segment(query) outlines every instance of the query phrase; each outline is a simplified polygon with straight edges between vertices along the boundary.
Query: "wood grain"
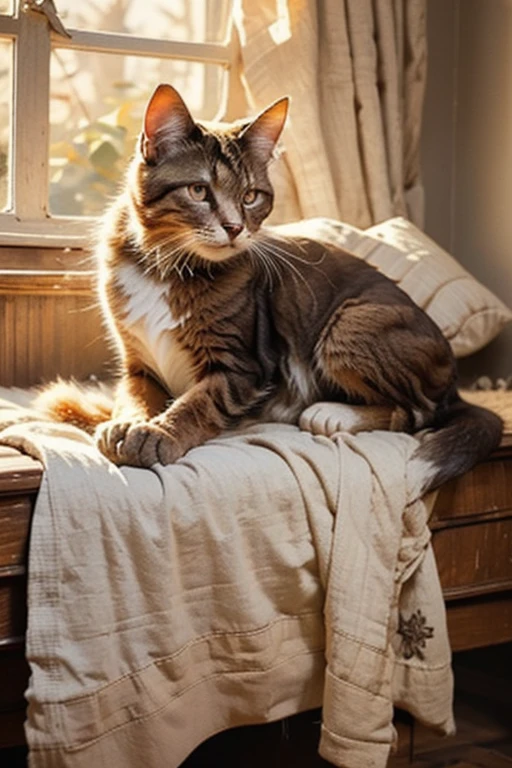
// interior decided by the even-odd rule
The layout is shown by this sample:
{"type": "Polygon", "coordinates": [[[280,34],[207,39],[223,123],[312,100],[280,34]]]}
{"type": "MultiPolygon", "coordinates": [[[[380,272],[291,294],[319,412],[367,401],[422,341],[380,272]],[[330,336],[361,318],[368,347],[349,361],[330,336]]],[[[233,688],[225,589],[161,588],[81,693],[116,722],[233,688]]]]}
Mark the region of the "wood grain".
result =
{"type": "Polygon", "coordinates": [[[431,525],[434,530],[445,525],[452,525],[458,522],[463,523],[468,518],[478,515],[481,519],[486,515],[491,517],[512,516],[512,472],[507,446],[503,445],[496,453],[493,460],[481,463],[464,475],[445,484],[440,491],[435,504],[431,525]]]}
{"type": "Polygon", "coordinates": [[[453,651],[479,648],[512,641],[512,591],[493,595],[489,595],[452,602],[448,604],[447,619],[450,642],[453,651]]]}
{"type": "Polygon", "coordinates": [[[26,583],[24,579],[18,577],[10,578],[4,578],[0,569],[0,643],[7,647],[15,645],[19,645],[24,636],[26,627],[26,583]]]}
{"type": "Polygon", "coordinates": [[[0,574],[2,568],[24,567],[27,557],[28,538],[32,513],[32,503],[30,497],[25,496],[14,496],[0,497],[0,574]]]}
{"type": "Polygon", "coordinates": [[[434,533],[433,542],[440,577],[446,599],[450,599],[508,589],[512,590],[512,515],[507,519],[484,521],[476,520],[471,524],[438,530],[434,533]]]}
{"type": "Polygon", "coordinates": [[[94,292],[83,283],[84,278],[78,278],[74,284],[62,282],[59,276],[56,280],[44,277],[22,287],[18,292],[0,292],[0,385],[26,387],[53,380],[58,376],[65,378],[73,377],[84,380],[93,375],[101,377],[113,369],[111,353],[94,292]]]}
{"type": "Polygon", "coordinates": [[[36,493],[40,486],[43,469],[42,464],[38,461],[11,448],[6,446],[0,446],[0,492],[5,499],[23,492],[29,492],[29,499],[31,499],[30,492],[36,493]]]}

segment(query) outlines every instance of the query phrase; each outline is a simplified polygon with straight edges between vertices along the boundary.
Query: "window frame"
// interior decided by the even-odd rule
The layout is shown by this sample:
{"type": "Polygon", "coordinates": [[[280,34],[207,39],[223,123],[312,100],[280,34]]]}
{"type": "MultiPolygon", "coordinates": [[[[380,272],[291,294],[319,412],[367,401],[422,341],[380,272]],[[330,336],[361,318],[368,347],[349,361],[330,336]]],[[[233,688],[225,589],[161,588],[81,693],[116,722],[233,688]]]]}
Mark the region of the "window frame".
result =
{"type": "Polygon", "coordinates": [[[23,0],[16,0],[14,15],[0,15],[0,39],[13,40],[13,60],[10,171],[10,210],[0,213],[0,246],[34,246],[80,248],[87,245],[95,218],[51,215],[49,211],[49,143],[50,121],[50,59],[52,51],[58,49],[71,49],[92,52],[174,59],[219,65],[226,69],[228,84],[225,95],[227,102],[229,86],[238,51],[232,20],[228,23],[228,33],[224,41],[219,43],[186,42],[169,39],[139,37],[121,33],[93,31],[69,28],[70,39],[52,30],[45,14],[32,8],[24,8],[23,0]]]}

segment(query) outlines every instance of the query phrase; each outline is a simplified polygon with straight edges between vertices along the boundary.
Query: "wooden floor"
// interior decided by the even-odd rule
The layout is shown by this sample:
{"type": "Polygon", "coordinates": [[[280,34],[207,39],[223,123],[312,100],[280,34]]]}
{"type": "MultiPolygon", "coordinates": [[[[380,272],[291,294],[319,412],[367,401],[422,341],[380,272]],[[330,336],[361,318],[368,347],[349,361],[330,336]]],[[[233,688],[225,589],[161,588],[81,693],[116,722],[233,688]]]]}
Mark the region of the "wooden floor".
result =
{"type": "MultiPolygon", "coordinates": [[[[399,734],[399,753],[390,759],[389,768],[512,768],[512,643],[491,649],[455,655],[454,663],[456,682],[456,695],[455,708],[458,731],[456,735],[448,739],[440,739],[418,726],[413,727],[406,716],[400,716],[397,723],[399,734]]],[[[320,721],[320,711],[306,713],[274,724],[236,729],[216,736],[197,749],[181,768],[318,768],[330,766],[317,755],[320,721]]],[[[23,768],[26,764],[23,750],[0,752],[0,768],[23,768]]],[[[164,757],[161,768],[167,765],[164,757]]]]}

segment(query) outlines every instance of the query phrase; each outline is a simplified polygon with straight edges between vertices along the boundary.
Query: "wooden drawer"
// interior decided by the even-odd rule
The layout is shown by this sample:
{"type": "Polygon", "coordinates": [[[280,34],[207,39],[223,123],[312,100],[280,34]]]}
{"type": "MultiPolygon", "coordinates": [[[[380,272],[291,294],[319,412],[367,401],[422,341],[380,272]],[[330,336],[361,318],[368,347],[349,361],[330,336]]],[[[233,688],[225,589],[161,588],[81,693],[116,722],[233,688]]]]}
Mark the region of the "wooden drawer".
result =
{"type": "Polygon", "coordinates": [[[452,652],[462,651],[505,643],[512,642],[512,591],[478,596],[471,598],[448,601],[447,606],[447,623],[452,652]]]}
{"type": "Polygon", "coordinates": [[[0,445],[0,687],[0,749],[24,743],[24,724],[26,703],[24,693],[28,685],[29,669],[24,657],[24,640],[26,628],[26,563],[32,511],[42,474],[42,468],[40,463],[9,448],[0,445]]]}
{"type": "Polygon", "coordinates": [[[0,569],[12,568],[16,566],[22,566],[26,563],[27,557],[29,530],[34,500],[29,494],[0,496],[0,569]]]}
{"type": "Polygon", "coordinates": [[[439,491],[430,525],[433,532],[433,544],[444,595],[448,601],[492,594],[512,590],[512,450],[507,440],[493,455],[491,459],[478,465],[463,476],[448,483],[439,491]]]}
{"type": "Polygon", "coordinates": [[[0,651],[3,646],[13,646],[22,645],[26,627],[26,620],[27,616],[26,607],[26,580],[24,574],[10,577],[0,577],[0,651]]]}
{"type": "Polygon", "coordinates": [[[31,516],[36,494],[41,481],[42,468],[40,463],[9,448],[0,445],[0,653],[14,647],[22,647],[26,624],[26,565],[31,516]]]}
{"type": "Polygon", "coordinates": [[[433,533],[433,545],[445,599],[449,600],[512,589],[512,516],[502,519],[476,521],[470,524],[440,528],[433,533]]]}
{"type": "Polygon", "coordinates": [[[474,467],[470,472],[444,485],[440,490],[437,498],[431,523],[432,528],[436,529],[445,525],[461,523],[469,519],[499,518],[505,516],[512,516],[512,450],[509,445],[504,445],[493,454],[493,458],[474,467]]]}

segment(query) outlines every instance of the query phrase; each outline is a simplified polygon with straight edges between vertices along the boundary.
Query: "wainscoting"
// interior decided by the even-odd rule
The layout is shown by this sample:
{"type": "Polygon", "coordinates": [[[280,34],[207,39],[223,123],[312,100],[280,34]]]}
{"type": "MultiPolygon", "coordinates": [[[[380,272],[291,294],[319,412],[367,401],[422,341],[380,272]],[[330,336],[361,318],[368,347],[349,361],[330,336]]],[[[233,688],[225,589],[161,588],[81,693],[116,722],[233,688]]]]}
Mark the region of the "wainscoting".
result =
{"type": "Polygon", "coordinates": [[[0,385],[25,387],[51,380],[57,375],[85,379],[92,375],[103,376],[108,373],[111,354],[106,341],[94,286],[95,276],[90,256],[81,250],[6,247],[0,249],[0,385]]]}

